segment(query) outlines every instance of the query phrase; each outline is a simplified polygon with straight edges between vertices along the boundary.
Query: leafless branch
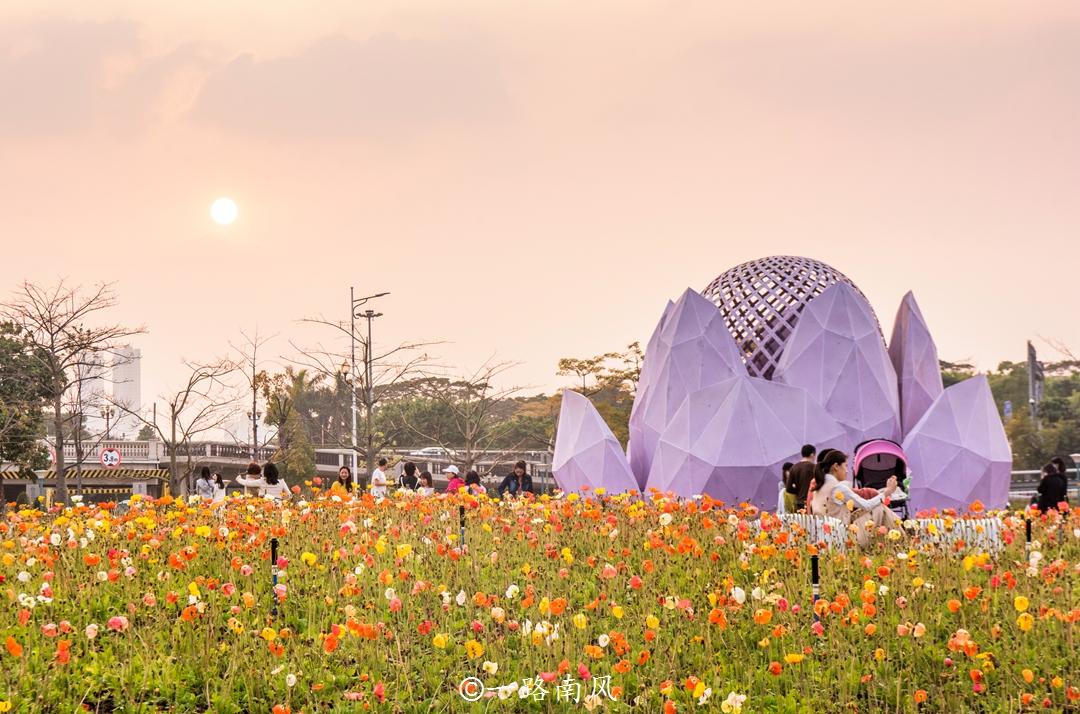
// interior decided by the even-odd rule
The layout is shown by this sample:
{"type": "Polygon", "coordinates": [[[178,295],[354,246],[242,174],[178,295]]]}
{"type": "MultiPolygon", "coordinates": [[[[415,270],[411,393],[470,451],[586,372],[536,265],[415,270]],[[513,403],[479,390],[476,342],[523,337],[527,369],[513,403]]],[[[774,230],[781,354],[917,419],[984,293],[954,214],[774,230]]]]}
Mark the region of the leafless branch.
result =
{"type": "Polygon", "coordinates": [[[82,370],[91,364],[100,365],[102,354],[113,354],[131,337],[146,331],[142,328],[129,328],[118,324],[88,325],[88,321],[98,318],[99,314],[116,306],[116,296],[111,284],[100,284],[86,290],[60,280],[54,287],[45,288],[23,281],[9,301],[0,306],[0,317],[19,326],[31,347],[28,356],[37,363],[38,371],[44,375],[44,386],[52,405],[56,444],[57,497],[62,501],[67,499],[66,466],[63,454],[65,417],[63,411],[65,397],[91,378],[82,370]]]}

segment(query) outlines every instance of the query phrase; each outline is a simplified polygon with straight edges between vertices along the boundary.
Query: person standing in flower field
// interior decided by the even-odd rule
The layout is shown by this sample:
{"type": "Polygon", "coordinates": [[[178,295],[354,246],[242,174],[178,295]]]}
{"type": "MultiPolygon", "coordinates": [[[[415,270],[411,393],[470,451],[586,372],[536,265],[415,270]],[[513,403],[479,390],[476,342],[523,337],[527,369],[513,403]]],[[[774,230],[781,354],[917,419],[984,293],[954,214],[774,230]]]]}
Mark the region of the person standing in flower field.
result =
{"type": "Polygon", "coordinates": [[[802,510],[806,508],[809,490],[817,469],[815,458],[817,451],[815,445],[807,444],[801,448],[801,460],[791,467],[786,482],[786,492],[791,497],[785,496],[785,505],[788,511],[792,513],[802,510]]]}
{"type": "Polygon", "coordinates": [[[480,477],[477,471],[471,470],[466,473],[464,481],[465,486],[472,495],[481,495],[486,494],[486,489],[481,483],[480,477]]]}
{"type": "Polygon", "coordinates": [[[465,481],[460,477],[458,468],[454,465],[449,465],[443,470],[443,474],[447,476],[448,480],[448,484],[445,492],[448,494],[456,494],[459,488],[463,487],[465,485],[465,481]]]}
{"type": "MultiPolygon", "coordinates": [[[[263,475],[259,478],[239,477],[235,480],[245,487],[245,495],[248,488],[255,489],[255,495],[280,500],[290,497],[287,484],[280,476],[277,466],[269,461],[261,470],[263,475]]],[[[247,471],[251,472],[251,466],[247,471]]]]}
{"type": "Polygon", "coordinates": [[[339,470],[337,481],[333,484],[332,489],[342,490],[347,493],[352,493],[354,487],[351,469],[346,466],[342,466],[339,470]]]}
{"type": "Polygon", "coordinates": [[[1050,462],[1043,467],[1040,482],[1038,486],[1036,504],[1041,513],[1045,513],[1052,509],[1058,509],[1060,503],[1067,501],[1067,490],[1068,486],[1066,474],[1061,470],[1056,462],[1050,462]]]}
{"type": "Polygon", "coordinates": [[[219,503],[224,501],[226,497],[226,485],[220,473],[214,473],[212,503],[219,503]]]}
{"type": "Polygon", "coordinates": [[[778,503],[778,512],[783,513],[795,513],[795,494],[789,492],[788,489],[790,475],[790,471],[793,466],[792,462],[785,462],[782,467],[782,472],[780,484],[780,497],[778,503]]]}
{"type": "Polygon", "coordinates": [[[371,479],[371,492],[373,497],[378,498],[385,498],[387,494],[387,478],[384,470],[388,463],[387,459],[384,457],[379,459],[377,468],[373,471],[371,479]]]}
{"type": "Polygon", "coordinates": [[[404,464],[402,472],[399,478],[399,487],[404,489],[415,490],[418,484],[418,480],[416,475],[417,467],[415,463],[409,461],[404,464]]]}
{"type": "Polygon", "coordinates": [[[434,495],[433,481],[431,473],[425,470],[420,475],[418,479],[417,492],[419,496],[430,496],[434,495]]]}
{"type": "Polygon", "coordinates": [[[200,475],[196,482],[196,494],[201,498],[208,499],[212,499],[214,494],[214,488],[210,468],[204,465],[201,469],[200,475]]]}
{"type": "Polygon", "coordinates": [[[244,487],[244,496],[253,495],[260,495],[265,482],[262,478],[262,469],[258,463],[251,462],[246,469],[246,475],[237,476],[236,482],[244,487]],[[249,491],[249,489],[254,489],[254,491],[249,491]]]}
{"type": "Polygon", "coordinates": [[[513,472],[507,475],[498,487],[497,492],[501,499],[507,493],[511,496],[518,496],[526,493],[535,494],[532,480],[526,471],[526,461],[520,460],[515,465],[513,472]]]}

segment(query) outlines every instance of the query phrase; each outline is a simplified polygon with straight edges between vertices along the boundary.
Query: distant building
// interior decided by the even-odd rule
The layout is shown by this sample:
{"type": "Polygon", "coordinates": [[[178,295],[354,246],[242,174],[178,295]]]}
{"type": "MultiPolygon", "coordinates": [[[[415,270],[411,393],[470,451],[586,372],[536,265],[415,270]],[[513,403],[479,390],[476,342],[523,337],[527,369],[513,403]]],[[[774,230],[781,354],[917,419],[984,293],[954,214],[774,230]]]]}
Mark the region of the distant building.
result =
{"type": "MultiPolygon", "coordinates": [[[[112,397],[114,401],[137,413],[141,413],[141,349],[126,346],[117,350],[112,366],[112,397]]],[[[138,419],[130,414],[121,413],[116,416],[110,430],[113,438],[121,438],[134,439],[138,433],[141,425],[138,419]]]]}
{"type": "Polygon", "coordinates": [[[80,404],[84,419],[84,428],[92,435],[104,434],[106,429],[106,423],[101,411],[106,404],[107,391],[106,386],[106,366],[101,356],[96,353],[87,358],[87,364],[81,367],[80,404]]]}

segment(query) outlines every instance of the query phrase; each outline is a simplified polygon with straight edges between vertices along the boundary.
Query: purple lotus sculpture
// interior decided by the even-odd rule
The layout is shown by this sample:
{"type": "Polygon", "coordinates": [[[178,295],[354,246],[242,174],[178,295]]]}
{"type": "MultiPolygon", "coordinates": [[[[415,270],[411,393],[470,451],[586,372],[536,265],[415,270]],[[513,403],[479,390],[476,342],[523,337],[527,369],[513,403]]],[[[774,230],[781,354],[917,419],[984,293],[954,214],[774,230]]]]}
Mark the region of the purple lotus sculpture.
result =
{"type": "Polygon", "coordinates": [[[808,304],[786,346],[773,377],[777,382],[805,389],[837,421],[846,428],[846,435],[839,443],[827,444],[851,453],[856,445],[868,439],[881,438],[898,441],[901,437],[897,376],[884,344],[876,318],[870,306],[854,286],[842,281],[830,286],[808,304]]]}
{"type": "Polygon", "coordinates": [[[937,350],[918,305],[912,292],[907,292],[897,313],[889,346],[889,354],[898,377],[900,401],[901,425],[904,435],[908,434],[944,390],[937,350]]]}
{"type": "Polygon", "coordinates": [[[553,461],[553,475],[562,491],[571,492],[602,487],[609,493],[620,493],[639,489],[619,442],[588,398],[567,389],[563,394],[553,461]]]}
{"type": "Polygon", "coordinates": [[[803,389],[742,375],[693,392],[670,419],[657,446],[646,487],[685,496],[705,494],[733,505],[746,501],[762,508],[775,508],[782,463],[795,460],[804,443],[827,444],[844,438],[846,431],[803,389]]]}
{"type": "Polygon", "coordinates": [[[979,375],[945,389],[904,440],[903,447],[908,456],[911,473],[910,498],[916,509],[945,508],[964,510],[976,499],[991,508],[1003,507],[1008,503],[1012,459],[1010,447],[986,377],[979,375]]]}
{"type": "Polygon", "coordinates": [[[635,404],[630,417],[630,462],[640,486],[644,484],[650,470],[657,441],[674,414],[681,406],[688,396],[703,388],[746,373],[740,353],[725,325],[722,316],[712,303],[691,289],[687,289],[666,314],[651,354],[647,353],[642,372],[647,381],[646,390],[635,404]]]}
{"type": "Polygon", "coordinates": [[[909,292],[900,306],[887,352],[875,312],[855,285],[844,274],[817,260],[791,256],[774,256],[738,265],[711,282],[703,297],[689,290],[674,303],[669,302],[648,344],[629,425],[628,460],[619,453],[617,442],[589,401],[571,391],[565,395],[556,446],[555,473],[564,490],[602,486],[612,491],[652,488],[688,497],[704,493],[732,504],[748,501],[764,508],[774,508],[781,463],[794,459],[803,443],[852,451],[857,443],[870,439],[902,439],[913,475],[911,499],[917,508],[966,507],[974,498],[996,507],[1007,501],[1012,456],[985,378],[975,378],[943,390],[935,347],[915,299],[909,292]]]}

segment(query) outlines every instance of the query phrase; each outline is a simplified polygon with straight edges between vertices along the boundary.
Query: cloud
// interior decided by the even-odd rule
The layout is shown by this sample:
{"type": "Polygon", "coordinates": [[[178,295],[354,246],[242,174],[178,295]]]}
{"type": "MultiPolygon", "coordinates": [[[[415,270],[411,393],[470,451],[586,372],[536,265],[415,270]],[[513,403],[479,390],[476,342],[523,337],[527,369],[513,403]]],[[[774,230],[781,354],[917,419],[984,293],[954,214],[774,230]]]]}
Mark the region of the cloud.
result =
{"type": "Polygon", "coordinates": [[[435,41],[406,39],[387,33],[360,42],[339,36],[324,38],[297,55],[263,60],[245,53],[210,75],[203,86],[193,110],[195,120],[227,130],[278,135],[301,139],[331,136],[417,132],[437,126],[491,123],[505,119],[510,104],[493,51],[481,41],[468,37],[435,41]]]}
{"type": "Polygon", "coordinates": [[[690,65],[710,68],[707,78],[698,73],[698,82],[689,89],[704,102],[752,102],[772,112],[818,117],[823,116],[902,124],[929,122],[940,128],[942,121],[975,121],[1034,93],[1051,98],[1056,105],[1080,103],[1080,85],[1073,70],[1080,61],[1080,23],[1062,23],[974,30],[933,28],[911,33],[882,32],[864,37],[847,37],[825,32],[796,32],[753,35],[705,44],[689,54],[690,65]]]}
{"type": "Polygon", "coordinates": [[[189,108],[194,91],[189,91],[186,101],[176,95],[194,71],[208,72],[208,51],[196,45],[184,45],[160,56],[145,56],[136,23],[123,21],[101,22],[74,22],[46,21],[4,29],[0,34],[0,128],[8,137],[52,135],[99,129],[127,134],[144,130],[149,123],[167,114],[178,116],[189,108]]]}
{"type": "Polygon", "coordinates": [[[45,133],[70,130],[87,126],[107,95],[105,87],[106,64],[110,59],[134,50],[137,45],[136,26],[126,22],[87,23],[71,22],[46,22],[9,29],[0,35],[0,99],[4,107],[0,114],[0,130],[21,133],[45,133]]]}

